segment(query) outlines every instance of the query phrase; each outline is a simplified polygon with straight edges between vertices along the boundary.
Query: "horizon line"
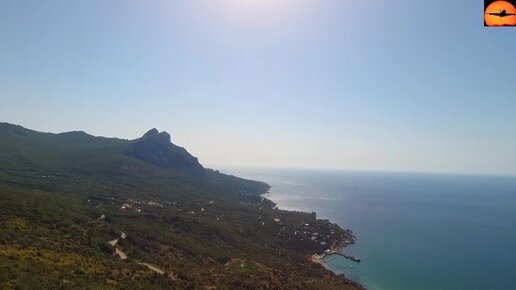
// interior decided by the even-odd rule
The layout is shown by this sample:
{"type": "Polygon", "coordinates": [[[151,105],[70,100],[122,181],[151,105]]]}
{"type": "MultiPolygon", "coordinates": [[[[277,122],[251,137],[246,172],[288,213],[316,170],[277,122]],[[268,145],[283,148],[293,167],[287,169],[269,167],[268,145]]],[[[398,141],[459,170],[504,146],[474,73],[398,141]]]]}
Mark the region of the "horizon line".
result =
{"type": "Polygon", "coordinates": [[[335,167],[313,166],[315,167],[302,166],[274,165],[252,164],[248,165],[238,164],[223,164],[209,163],[211,164],[202,165],[206,168],[220,171],[224,169],[267,169],[290,170],[302,170],[325,171],[357,172],[370,173],[402,174],[429,175],[444,175],[467,176],[490,177],[516,178],[516,173],[496,173],[474,172],[448,171],[417,170],[377,169],[374,168],[368,169],[357,169],[341,167],[335,167]]]}

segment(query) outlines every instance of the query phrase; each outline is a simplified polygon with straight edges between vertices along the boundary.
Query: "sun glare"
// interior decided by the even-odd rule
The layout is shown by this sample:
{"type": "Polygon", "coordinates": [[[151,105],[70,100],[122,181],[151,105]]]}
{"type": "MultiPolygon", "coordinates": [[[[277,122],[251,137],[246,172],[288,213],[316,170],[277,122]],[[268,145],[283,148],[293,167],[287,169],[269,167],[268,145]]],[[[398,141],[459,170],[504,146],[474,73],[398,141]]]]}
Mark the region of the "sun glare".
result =
{"type": "Polygon", "coordinates": [[[204,2],[210,11],[217,11],[217,14],[238,27],[246,28],[272,28],[286,25],[290,22],[294,22],[307,11],[310,11],[309,6],[311,2],[303,1],[277,0],[225,0],[221,1],[204,2]]]}

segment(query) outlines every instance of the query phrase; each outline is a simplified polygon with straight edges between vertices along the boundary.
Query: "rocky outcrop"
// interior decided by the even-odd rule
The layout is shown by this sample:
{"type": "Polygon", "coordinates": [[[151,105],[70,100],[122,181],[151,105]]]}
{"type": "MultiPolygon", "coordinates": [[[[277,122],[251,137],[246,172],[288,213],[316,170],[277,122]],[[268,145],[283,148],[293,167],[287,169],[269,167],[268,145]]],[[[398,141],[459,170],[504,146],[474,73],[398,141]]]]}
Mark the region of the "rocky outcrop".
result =
{"type": "Polygon", "coordinates": [[[196,157],[192,156],[188,151],[181,147],[177,146],[172,143],[170,134],[166,132],[160,132],[155,128],[150,130],[140,138],[134,141],[134,143],[125,151],[125,155],[142,160],[163,168],[177,170],[195,176],[202,176],[205,170],[196,157]]]}

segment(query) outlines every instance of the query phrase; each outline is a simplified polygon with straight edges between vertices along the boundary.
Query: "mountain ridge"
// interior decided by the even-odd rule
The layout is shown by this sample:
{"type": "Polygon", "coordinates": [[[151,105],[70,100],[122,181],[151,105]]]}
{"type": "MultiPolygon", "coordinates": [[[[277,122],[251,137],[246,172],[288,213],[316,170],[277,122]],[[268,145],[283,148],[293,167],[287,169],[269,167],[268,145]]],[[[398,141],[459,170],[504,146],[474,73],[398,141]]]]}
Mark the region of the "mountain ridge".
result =
{"type": "Polygon", "coordinates": [[[153,128],[139,138],[132,140],[92,136],[83,131],[74,131],[59,133],[44,133],[28,129],[21,126],[7,123],[0,123],[0,135],[3,139],[4,143],[10,139],[13,147],[31,147],[37,150],[36,146],[70,146],[83,151],[91,147],[108,147],[123,153],[123,155],[143,161],[163,168],[170,169],[197,176],[202,176],[204,172],[204,167],[199,163],[197,158],[193,156],[185,149],[172,143],[170,139],[170,134],[163,132],[159,133],[157,129],[153,128]]]}
{"type": "Polygon", "coordinates": [[[128,140],[92,136],[79,130],[57,134],[38,132],[15,125],[0,124],[0,284],[8,289],[86,289],[338,289],[357,290],[362,288],[356,283],[327,270],[309,259],[314,253],[321,253],[331,247],[341,247],[354,240],[352,233],[326,220],[317,219],[314,213],[290,212],[277,209],[274,203],[261,195],[271,189],[267,183],[240,178],[205,168],[185,149],[170,142],[170,134],[152,129],[138,139],[128,140]],[[307,236],[303,233],[318,233],[317,237],[307,236]]]}

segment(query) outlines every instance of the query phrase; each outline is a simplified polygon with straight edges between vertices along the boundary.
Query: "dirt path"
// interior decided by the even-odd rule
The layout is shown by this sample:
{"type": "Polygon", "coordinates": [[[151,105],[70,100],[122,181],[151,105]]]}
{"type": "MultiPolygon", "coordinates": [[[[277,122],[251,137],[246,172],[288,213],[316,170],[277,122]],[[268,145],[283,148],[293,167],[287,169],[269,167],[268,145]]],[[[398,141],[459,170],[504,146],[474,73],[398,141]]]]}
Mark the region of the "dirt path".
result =
{"type": "Polygon", "coordinates": [[[117,238],[115,239],[107,242],[110,244],[110,245],[114,247],[118,242],[119,238],[117,238]]]}
{"type": "Polygon", "coordinates": [[[122,231],[120,237],[113,240],[107,242],[111,245],[111,246],[115,248],[115,251],[118,256],[123,260],[127,259],[129,257],[121,250],[120,250],[117,246],[119,239],[124,239],[128,236],[123,232],[122,231]]]}
{"type": "Polygon", "coordinates": [[[143,265],[150,269],[150,270],[154,271],[159,274],[162,275],[166,272],[162,270],[157,267],[147,263],[141,263],[141,262],[137,264],[142,265],[143,265]]]}
{"type": "Polygon", "coordinates": [[[117,248],[115,248],[115,251],[119,256],[122,260],[124,260],[128,258],[128,256],[123,252],[119,249],[117,248]]]}
{"type": "MultiPolygon", "coordinates": [[[[114,247],[115,251],[115,253],[119,256],[121,260],[125,260],[129,258],[128,257],[126,253],[125,253],[117,246],[119,239],[125,239],[127,236],[125,232],[121,232],[121,233],[120,237],[110,241],[108,241],[109,244],[114,247]]],[[[163,276],[166,272],[156,266],[146,263],[138,262],[139,266],[140,265],[146,266],[149,269],[163,276]]],[[[169,273],[169,278],[175,280],[175,278],[173,275],[169,273]]]]}

